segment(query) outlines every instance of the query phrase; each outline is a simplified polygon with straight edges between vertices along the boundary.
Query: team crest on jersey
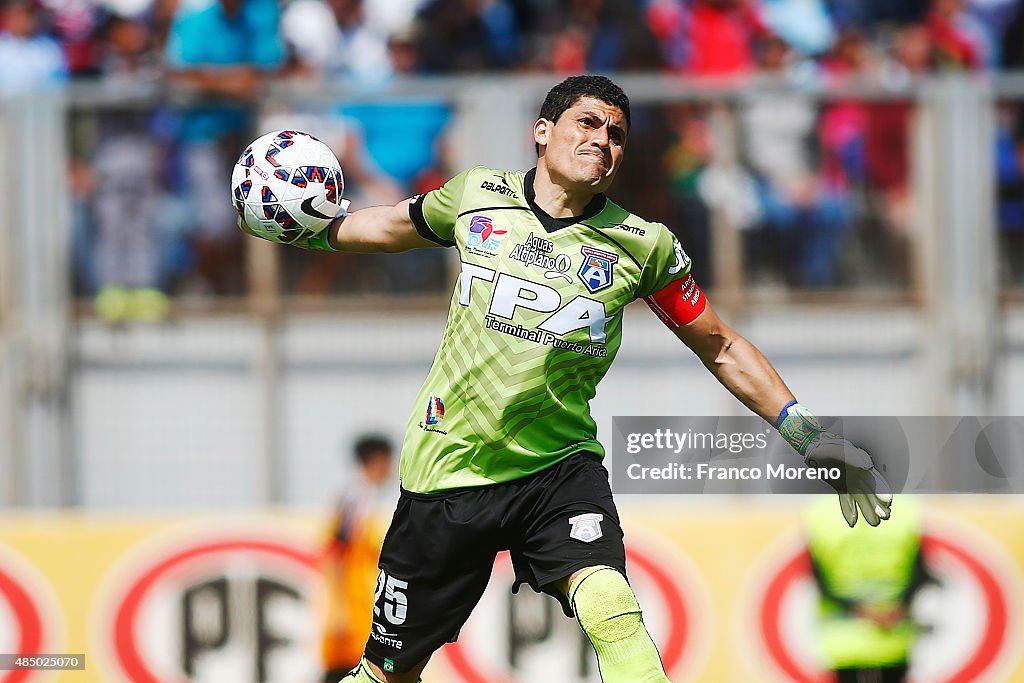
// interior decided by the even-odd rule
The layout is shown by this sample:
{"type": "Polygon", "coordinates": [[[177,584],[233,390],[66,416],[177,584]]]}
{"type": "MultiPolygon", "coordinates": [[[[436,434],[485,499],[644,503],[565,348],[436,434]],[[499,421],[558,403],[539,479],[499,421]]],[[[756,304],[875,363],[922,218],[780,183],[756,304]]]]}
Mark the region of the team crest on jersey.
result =
{"type": "Polygon", "coordinates": [[[587,246],[583,246],[581,250],[584,256],[583,262],[578,272],[578,276],[586,288],[593,294],[612,285],[613,278],[613,265],[618,261],[619,257],[616,253],[610,252],[587,246]]]}
{"type": "Polygon", "coordinates": [[[595,513],[585,513],[568,519],[571,527],[569,536],[572,538],[587,543],[600,539],[604,535],[600,525],[603,520],[603,515],[595,513]]]}
{"type": "Polygon", "coordinates": [[[495,254],[500,249],[502,238],[509,232],[496,226],[491,218],[483,215],[476,215],[471,218],[467,240],[467,247],[476,248],[495,254]]]}

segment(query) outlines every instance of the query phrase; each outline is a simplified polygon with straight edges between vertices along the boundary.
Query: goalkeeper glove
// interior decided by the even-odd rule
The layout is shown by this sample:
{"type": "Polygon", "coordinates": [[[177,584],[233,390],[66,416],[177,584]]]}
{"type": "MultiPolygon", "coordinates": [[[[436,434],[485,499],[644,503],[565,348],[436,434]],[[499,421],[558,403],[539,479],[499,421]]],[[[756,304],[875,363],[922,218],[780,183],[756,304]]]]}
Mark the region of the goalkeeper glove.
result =
{"type": "Polygon", "coordinates": [[[889,519],[892,494],[890,486],[875,467],[870,455],[841,436],[827,431],[806,407],[794,401],[782,410],[776,423],[776,427],[789,444],[802,455],[807,466],[819,468],[837,468],[842,475],[838,481],[827,480],[838,493],[842,512],[849,526],[854,527],[858,520],[858,508],[869,525],[876,526],[884,519],[889,519]]]}

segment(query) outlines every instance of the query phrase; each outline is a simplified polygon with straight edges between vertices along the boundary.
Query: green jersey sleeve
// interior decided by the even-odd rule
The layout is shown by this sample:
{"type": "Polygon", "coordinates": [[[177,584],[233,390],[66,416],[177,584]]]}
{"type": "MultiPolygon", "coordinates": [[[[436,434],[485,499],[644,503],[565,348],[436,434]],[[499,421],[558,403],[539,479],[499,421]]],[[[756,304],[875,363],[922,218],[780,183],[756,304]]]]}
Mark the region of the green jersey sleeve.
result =
{"type": "Polygon", "coordinates": [[[447,247],[455,246],[454,229],[469,177],[475,168],[463,172],[447,181],[441,188],[420,195],[414,199],[409,208],[410,216],[418,233],[425,238],[447,247]]]}
{"type": "Polygon", "coordinates": [[[690,273],[691,261],[676,237],[663,224],[657,224],[657,235],[652,248],[642,268],[637,289],[637,299],[643,298],[661,290],[673,282],[682,279],[690,273]]]}

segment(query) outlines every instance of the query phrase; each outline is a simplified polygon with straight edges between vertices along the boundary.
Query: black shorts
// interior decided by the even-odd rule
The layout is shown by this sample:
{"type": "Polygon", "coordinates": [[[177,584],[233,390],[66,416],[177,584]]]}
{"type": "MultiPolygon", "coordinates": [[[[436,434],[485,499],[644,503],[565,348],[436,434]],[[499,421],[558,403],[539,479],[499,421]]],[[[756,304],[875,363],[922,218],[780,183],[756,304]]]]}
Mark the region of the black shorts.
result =
{"type": "Polygon", "coordinates": [[[598,457],[591,454],[577,454],[543,471],[512,482],[436,494],[419,494],[403,491],[380,555],[380,572],[375,595],[374,618],[365,656],[386,671],[405,672],[446,643],[453,641],[484,592],[498,552],[509,549],[515,573],[514,592],[523,583],[558,598],[567,616],[572,616],[571,608],[555,584],[587,566],[606,565],[625,573],[623,535],[608,480],[608,473],[598,457]]]}

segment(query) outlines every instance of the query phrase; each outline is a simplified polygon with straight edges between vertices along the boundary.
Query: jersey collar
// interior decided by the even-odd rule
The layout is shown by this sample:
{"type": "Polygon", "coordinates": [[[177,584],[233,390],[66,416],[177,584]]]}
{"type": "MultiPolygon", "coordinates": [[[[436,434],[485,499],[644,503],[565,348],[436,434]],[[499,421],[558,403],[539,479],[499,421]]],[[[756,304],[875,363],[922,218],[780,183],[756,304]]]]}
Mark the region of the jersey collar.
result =
{"type": "Polygon", "coordinates": [[[524,195],[529,207],[543,226],[546,232],[551,233],[561,229],[581,222],[597,215],[605,208],[606,200],[604,193],[600,193],[594,196],[584,209],[583,214],[571,217],[557,218],[551,216],[536,204],[534,184],[536,173],[535,166],[527,172],[524,178],[524,195]]]}

